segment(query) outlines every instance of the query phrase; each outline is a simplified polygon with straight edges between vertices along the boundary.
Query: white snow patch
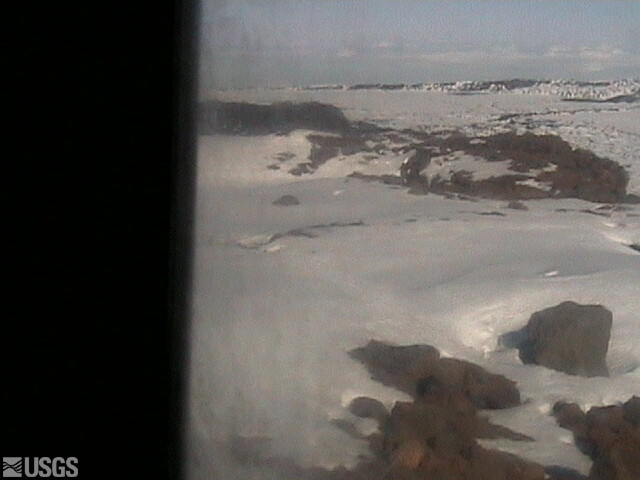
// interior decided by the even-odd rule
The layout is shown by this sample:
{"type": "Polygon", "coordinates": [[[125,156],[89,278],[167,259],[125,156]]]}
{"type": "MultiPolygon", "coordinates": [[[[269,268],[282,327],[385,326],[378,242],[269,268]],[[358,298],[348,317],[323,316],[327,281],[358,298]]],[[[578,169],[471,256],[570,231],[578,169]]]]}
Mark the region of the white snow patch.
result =
{"type": "Polygon", "coordinates": [[[552,185],[546,182],[542,182],[533,178],[529,178],[525,180],[517,180],[515,183],[519,185],[530,186],[540,190],[547,191],[552,191],[552,185]]]}
{"type": "Polygon", "coordinates": [[[422,172],[430,178],[438,177],[445,180],[451,180],[452,175],[456,172],[463,171],[469,172],[470,177],[476,180],[482,180],[490,178],[515,173],[509,169],[511,162],[510,160],[489,162],[485,158],[467,154],[462,151],[456,151],[448,155],[433,157],[431,163],[422,172]]]}

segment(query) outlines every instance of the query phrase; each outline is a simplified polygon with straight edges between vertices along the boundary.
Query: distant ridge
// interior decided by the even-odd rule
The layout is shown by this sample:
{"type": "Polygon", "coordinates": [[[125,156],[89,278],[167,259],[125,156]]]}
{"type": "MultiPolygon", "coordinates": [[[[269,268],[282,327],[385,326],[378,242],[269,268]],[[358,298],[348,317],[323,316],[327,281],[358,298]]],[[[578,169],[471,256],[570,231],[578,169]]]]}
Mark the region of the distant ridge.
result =
{"type": "Polygon", "coordinates": [[[510,79],[506,80],[495,80],[415,83],[361,83],[350,85],[334,84],[291,87],[298,90],[369,90],[392,91],[404,90],[417,91],[436,91],[457,94],[510,93],[532,94],[557,96],[568,101],[593,101],[597,102],[632,103],[640,100],[640,79],[629,79],[604,81],[548,80],[530,79],[510,79]]]}

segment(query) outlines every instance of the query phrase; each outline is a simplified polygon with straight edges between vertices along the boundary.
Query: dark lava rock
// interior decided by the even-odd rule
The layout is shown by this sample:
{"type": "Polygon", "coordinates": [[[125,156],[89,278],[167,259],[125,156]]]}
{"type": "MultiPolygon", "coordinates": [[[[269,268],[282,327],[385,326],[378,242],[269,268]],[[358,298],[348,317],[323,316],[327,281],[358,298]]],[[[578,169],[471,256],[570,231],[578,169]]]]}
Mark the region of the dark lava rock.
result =
{"type": "Polygon", "coordinates": [[[415,384],[420,378],[430,375],[439,359],[439,351],[433,347],[428,345],[395,346],[374,340],[371,340],[366,346],[357,348],[349,352],[350,356],[364,364],[372,375],[372,378],[388,386],[392,386],[411,395],[415,394],[415,384]]]}
{"type": "Polygon", "coordinates": [[[612,324],[612,312],[600,305],[581,305],[571,301],[566,301],[556,306],[534,313],[525,328],[527,336],[520,346],[520,358],[525,363],[533,363],[573,375],[588,376],[608,376],[606,359],[612,324]]]}
{"type": "Polygon", "coordinates": [[[628,194],[623,198],[621,203],[632,204],[640,204],[640,196],[635,194],[628,194]]]}
{"type": "Polygon", "coordinates": [[[417,147],[411,155],[404,160],[400,168],[400,172],[403,185],[410,187],[410,191],[417,193],[426,193],[428,190],[428,184],[425,177],[421,176],[420,173],[423,169],[429,165],[431,158],[431,152],[421,147],[417,147]]]}
{"type": "Polygon", "coordinates": [[[300,202],[295,196],[291,195],[284,195],[272,202],[273,205],[282,206],[293,206],[298,205],[301,203],[300,202]]]}
{"type": "Polygon", "coordinates": [[[480,446],[473,436],[473,416],[462,416],[446,405],[420,402],[397,402],[392,411],[386,429],[383,456],[390,460],[389,478],[409,478],[420,479],[469,480],[518,479],[541,480],[545,478],[544,469],[540,466],[504,452],[486,449],[480,446]]]}
{"type": "Polygon", "coordinates": [[[637,423],[637,418],[640,398],[634,396],[623,405],[614,405],[599,407],[592,407],[586,414],[575,404],[563,402],[557,402],[553,408],[553,414],[561,427],[569,429],[573,432],[576,444],[581,451],[591,457],[594,461],[588,479],[593,480],[635,480],[640,479],[640,429],[637,423]]]}
{"type": "Polygon", "coordinates": [[[627,437],[617,437],[616,441],[600,455],[595,459],[589,475],[589,480],[636,480],[640,479],[640,441],[636,436],[635,438],[627,437]]]}
{"type": "Polygon", "coordinates": [[[357,397],[350,402],[349,411],[354,415],[363,418],[373,418],[381,422],[385,421],[388,417],[389,413],[384,405],[378,400],[368,397],[357,397]]]}
{"type": "Polygon", "coordinates": [[[370,152],[372,149],[366,145],[366,140],[363,136],[357,135],[323,135],[311,134],[306,136],[311,144],[311,149],[308,157],[308,161],[300,163],[288,172],[294,175],[311,174],[327,161],[340,155],[351,155],[361,152],[370,152]]]}
{"type": "Polygon", "coordinates": [[[634,396],[623,405],[623,409],[624,415],[625,420],[635,426],[640,426],[640,397],[634,396]]]}
{"type": "Polygon", "coordinates": [[[490,374],[477,365],[453,358],[441,358],[437,349],[428,345],[392,346],[375,340],[365,346],[351,351],[350,355],[363,363],[377,380],[414,394],[414,402],[397,401],[389,412],[379,400],[367,397],[357,397],[349,404],[349,411],[356,417],[377,419],[378,431],[367,435],[361,432],[355,423],[347,419],[336,419],[330,422],[350,436],[367,442],[371,455],[362,457],[353,468],[338,467],[330,470],[317,467],[305,468],[283,458],[270,458],[258,457],[254,465],[271,468],[273,474],[268,478],[294,478],[302,480],[565,480],[578,478],[547,474],[542,466],[522,459],[512,454],[482,447],[477,438],[508,438],[514,440],[534,440],[529,437],[491,423],[485,418],[478,415],[478,400],[483,404],[519,403],[519,395],[512,382],[500,376],[490,374]],[[497,400],[484,389],[507,390],[509,401],[497,400]]]}
{"type": "Polygon", "coordinates": [[[522,202],[518,201],[512,201],[507,204],[507,208],[518,210],[522,210],[526,211],[529,210],[527,206],[527,205],[522,202]]]}
{"type": "Polygon", "coordinates": [[[520,394],[514,382],[501,375],[491,374],[478,365],[462,360],[450,358],[441,358],[438,349],[428,345],[395,346],[372,340],[365,346],[349,351],[350,356],[364,364],[372,375],[372,378],[386,385],[394,387],[409,394],[418,399],[430,394],[435,394],[457,388],[475,407],[483,409],[501,409],[520,405],[520,394]]]}
{"type": "Polygon", "coordinates": [[[429,189],[436,193],[455,193],[501,200],[523,200],[543,198],[577,198],[600,203],[620,203],[627,197],[626,188],[629,178],[623,167],[611,160],[599,157],[590,151],[579,148],[575,149],[560,137],[552,135],[537,135],[530,133],[519,135],[514,131],[477,139],[480,143],[460,134],[452,135],[440,143],[441,151],[461,151],[490,162],[499,161],[509,161],[509,173],[475,181],[470,172],[458,171],[446,178],[436,175],[430,181],[429,189]],[[532,180],[541,186],[536,186],[532,180]]]}
{"type": "Polygon", "coordinates": [[[553,415],[556,417],[558,425],[564,428],[574,431],[577,429],[581,429],[586,426],[586,415],[578,404],[559,401],[554,404],[553,409],[553,415]]]}
{"type": "Polygon", "coordinates": [[[350,174],[346,176],[349,178],[354,178],[368,182],[380,182],[384,184],[398,186],[402,184],[402,179],[398,176],[386,174],[387,175],[373,175],[363,174],[357,171],[350,174]]]}
{"type": "Polygon", "coordinates": [[[583,475],[576,470],[565,467],[553,465],[554,466],[546,466],[545,471],[549,476],[549,480],[588,480],[587,476],[583,475]]]}
{"type": "Polygon", "coordinates": [[[256,135],[274,133],[284,134],[296,129],[307,129],[332,132],[345,132],[350,130],[350,124],[340,109],[334,106],[315,102],[300,103],[288,102],[275,103],[267,105],[238,102],[224,102],[213,100],[200,103],[198,107],[199,125],[200,134],[224,133],[231,134],[252,134],[256,135]]]}

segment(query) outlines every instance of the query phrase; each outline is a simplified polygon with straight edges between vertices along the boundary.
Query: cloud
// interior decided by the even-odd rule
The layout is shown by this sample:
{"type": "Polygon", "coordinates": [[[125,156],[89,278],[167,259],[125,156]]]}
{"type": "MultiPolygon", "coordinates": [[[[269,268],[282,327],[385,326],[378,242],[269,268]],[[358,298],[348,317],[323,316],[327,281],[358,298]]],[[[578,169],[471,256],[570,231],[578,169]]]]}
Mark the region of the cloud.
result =
{"type": "Polygon", "coordinates": [[[610,69],[614,69],[623,67],[628,68],[640,68],[640,54],[629,52],[622,49],[616,46],[606,45],[602,45],[597,47],[584,47],[552,46],[543,56],[544,58],[553,61],[561,61],[568,62],[572,64],[578,64],[584,72],[597,72],[610,69]]]}
{"type": "MultiPolygon", "coordinates": [[[[524,51],[515,45],[505,45],[492,47],[469,49],[467,45],[454,46],[446,51],[437,49],[430,51],[410,49],[399,51],[388,48],[386,44],[365,54],[366,58],[398,62],[415,65],[446,67],[485,67],[507,68],[512,67],[521,71],[530,67],[535,71],[557,71],[558,76],[578,74],[582,73],[589,74],[620,69],[627,71],[637,69],[640,73],[640,54],[631,53],[616,46],[604,45],[597,47],[580,47],[556,45],[537,51],[524,51]]],[[[362,57],[362,52],[344,49],[334,54],[338,57],[362,57]]]]}

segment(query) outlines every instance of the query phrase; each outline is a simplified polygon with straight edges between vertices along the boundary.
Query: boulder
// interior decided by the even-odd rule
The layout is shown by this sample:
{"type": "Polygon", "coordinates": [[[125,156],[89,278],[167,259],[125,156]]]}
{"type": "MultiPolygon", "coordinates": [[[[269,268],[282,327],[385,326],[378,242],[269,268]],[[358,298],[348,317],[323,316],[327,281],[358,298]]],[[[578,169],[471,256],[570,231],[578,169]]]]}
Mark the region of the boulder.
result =
{"type": "Polygon", "coordinates": [[[484,409],[501,409],[520,405],[520,395],[515,383],[503,376],[489,373],[481,367],[470,362],[451,358],[440,358],[440,353],[435,347],[425,345],[396,346],[373,340],[365,346],[351,350],[350,355],[365,365],[372,374],[372,378],[388,386],[394,387],[418,399],[427,395],[451,395],[452,389],[456,390],[477,408],[484,409]]]}
{"type": "Polygon", "coordinates": [[[388,418],[389,413],[384,405],[378,400],[368,397],[358,397],[353,399],[349,405],[349,411],[355,416],[363,418],[372,418],[376,420],[380,423],[384,422],[388,418]]]}
{"type": "Polygon", "coordinates": [[[214,100],[200,102],[198,106],[198,126],[200,134],[224,133],[229,134],[252,135],[264,135],[272,133],[286,134],[296,129],[306,129],[341,133],[351,130],[351,125],[340,109],[332,105],[315,102],[280,102],[267,105],[238,102],[223,102],[214,100]]]}
{"type": "Polygon", "coordinates": [[[508,208],[516,210],[522,210],[526,211],[529,210],[529,209],[525,203],[516,200],[512,200],[514,201],[510,201],[507,205],[507,209],[508,208]]]}
{"type": "Polygon", "coordinates": [[[585,414],[575,403],[557,402],[553,408],[553,414],[556,418],[559,425],[572,431],[577,447],[584,453],[590,456],[594,462],[588,478],[592,480],[635,480],[640,479],[640,429],[636,421],[639,398],[635,396],[622,405],[613,405],[598,407],[593,407],[585,414]]]}
{"type": "Polygon", "coordinates": [[[548,480],[588,480],[588,477],[573,469],[555,465],[545,467],[545,471],[549,477],[548,480]]]}
{"type": "Polygon", "coordinates": [[[630,400],[626,402],[623,406],[624,417],[628,422],[637,427],[640,426],[640,397],[636,396],[632,396],[630,400]]]}
{"type": "Polygon", "coordinates": [[[541,480],[547,478],[543,467],[537,464],[522,459],[510,453],[494,450],[490,450],[477,446],[472,450],[471,461],[471,475],[467,478],[472,479],[494,480],[492,479],[509,480],[541,480]]]}
{"type": "Polygon", "coordinates": [[[589,480],[636,480],[640,479],[640,441],[636,438],[619,436],[613,444],[602,454],[595,459],[589,475],[589,480]]]}
{"type": "Polygon", "coordinates": [[[393,346],[379,341],[371,340],[368,344],[350,351],[348,355],[364,364],[371,374],[373,379],[386,385],[391,386],[411,395],[415,395],[416,384],[419,379],[430,375],[435,371],[440,355],[437,349],[428,345],[393,346]]]}
{"type": "Polygon", "coordinates": [[[581,305],[571,301],[566,301],[556,306],[534,313],[525,328],[526,338],[520,346],[520,358],[525,363],[533,363],[572,375],[589,376],[608,376],[606,360],[612,325],[612,312],[600,305],[581,305]]]}
{"type": "Polygon", "coordinates": [[[552,412],[556,419],[559,426],[570,430],[575,433],[576,429],[585,430],[586,432],[586,415],[577,403],[568,403],[563,401],[559,401],[554,404],[552,412]]]}
{"type": "Polygon", "coordinates": [[[292,195],[284,195],[272,202],[273,205],[280,206],[293,206],[298,205],[301,203],[300,202],[297,197],[296,197],[292,195]]]}

